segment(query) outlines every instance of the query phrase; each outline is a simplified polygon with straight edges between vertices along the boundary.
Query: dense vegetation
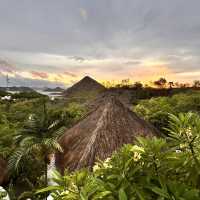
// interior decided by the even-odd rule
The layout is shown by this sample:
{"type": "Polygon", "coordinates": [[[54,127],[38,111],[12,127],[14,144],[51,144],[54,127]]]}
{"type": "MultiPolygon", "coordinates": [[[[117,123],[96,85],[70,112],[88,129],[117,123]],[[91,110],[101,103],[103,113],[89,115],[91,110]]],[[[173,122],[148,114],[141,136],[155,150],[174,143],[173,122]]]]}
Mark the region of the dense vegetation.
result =
{"type": "Polygon", "coordinates": [[[162,131],[165,131],[162,129],[168,127],[169,121],[169,113],[174,114],[182,113],[186,113],[190,111],[197,113],[200,113],[200,92],[198,91],[188,91],[188,92],[172,95],[174,96],[153,98],[146,100],[141,100],[133,109],[134,111],[146,120],[150,121],[153,124],[159,129],[162,131]]]}
{"type": "MultiPolygon", "coordinates": [[[[173,90],[162,88],[157,89],[147,88],[143,88],[138,84],[136,88],[131,88],[133,99],[135,99],[133,109],[136,113],[156,126],[165,136],[159,139],[155,138],[150,139],[138,138],[134,144],[126,145],[107,160],[97,162],[92,172],[85,169],[80,170],[73,173],[66,171],[63,177],[56,171],[54,181],[58,184],[54,186],[46,187],[47,183],[46,171],[48,162],[48,155],[56,151],[62,151],[57,139],[63,132],[67,128],[73,125],[76,121],[80,119],[86,111],[86,108],[76,102],[67,103],[63,100],[52,100],[45,96],[32,92],[19,93],[11,96],[11,100],[0,100],[0,157],[8,161],[9,171],[9,181],[4,185],[8,192],[12,200],[21,200],[29,198],[36,200],[44,199],[47,193],[51,192],[55,199],[84,200],[97,199],[112,199],[127,200],[125,199],[148,200],[154,199],[163,200],[167,199],[174,200],[193,200],[200,199],[199,177],[200,161],[200,119],[199,115],[200,111],[200,91],[182,88],[173,90]],[[184,93],[180,92],[184,89],[184,93]],[[38,188],[46,188],[41,190],[38,188]]],[[[7,95],[11,95],[3,92],[2,96],[7,95]]]]}
{"type": "Polygon", "coordinates": [[[61,100],[51,100],[47,97],[42,95],[30,95],[30,92],[27,93],[19,93],[14,101],[12,96],[11,100],[0,100],[0,157],[8,161],[9,173],[9,180],[7,187],[10,195],[13,200],[19,197],[19,199],[26,199],[25,197],[31,196],[35,189],[46,185],[46,167],[48,163],[48,155],[55,151],[62,151],[56,139],[63,133],[65,129],[69,127],[82,116],[86,109],[76,103],[66,104],[61,100]]]}

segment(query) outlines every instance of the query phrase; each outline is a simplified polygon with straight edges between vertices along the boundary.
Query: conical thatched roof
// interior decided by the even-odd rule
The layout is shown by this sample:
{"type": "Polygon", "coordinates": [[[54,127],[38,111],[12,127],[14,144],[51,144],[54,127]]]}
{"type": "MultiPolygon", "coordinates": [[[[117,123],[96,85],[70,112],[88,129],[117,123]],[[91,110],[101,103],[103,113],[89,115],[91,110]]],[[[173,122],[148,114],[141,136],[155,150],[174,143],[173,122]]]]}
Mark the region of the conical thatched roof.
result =
{"type": "Polygon", "coordinates": [[[0,157],[0,185],[1,185],[6,181],[7,177],[7,162],[0,157]]]}
{"type": "Polygon", "coordinates": [[[118,149],[124,144],[128,143],[132,143],[135,137],[140,135],[145,136],[152,136],[158,134],[158,131],[152,126],[140,118],[134,113],[127,108],[115,97],[107,97],[98,102],[98,106],[83,119],[70,129],[60,138],[60,143],[64,150],[64,153],[56,155],[56,163],[57,167],[63,171],[64,167],[73,170],[88,166],[91,167],[97,159],[104,159],[110,156],[112,152],[118,149]]]}
{"type": "Polygon", "coordinates": [[[96,96],[100,93],[105,90],[105,87],[99,83],[95,80],[88,76],[85,77],[71,87],[64,91],[63,95],[68,99],[74,99],[72,100],[81,99],[85,99],[87,100],[96,98],[96,96]]]}

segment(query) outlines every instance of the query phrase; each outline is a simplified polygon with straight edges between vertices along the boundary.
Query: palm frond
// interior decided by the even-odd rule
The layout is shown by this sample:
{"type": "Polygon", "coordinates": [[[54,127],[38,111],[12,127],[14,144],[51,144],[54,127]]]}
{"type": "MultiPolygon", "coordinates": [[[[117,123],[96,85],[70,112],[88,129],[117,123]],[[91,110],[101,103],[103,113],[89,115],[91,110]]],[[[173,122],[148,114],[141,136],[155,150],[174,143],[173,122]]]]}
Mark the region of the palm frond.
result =
{"type": "Polygon", "coordinates": [[[46,145],[47,149],[53,149],[51,150],[55,151],[53,150],[61,152],[64,150],[62,148],[56,139],[52,138],[45,138],[42,143],[46,145]]]}
{"type": "Polygon", "coordinates": [[[17,150],[9,157],[8,163],[8,167],[9,171],[13,171],[11,170],[18,172],[21,165],[21,162],[24,156],[24,150],[25,149],[21,148],[17,150]]]}
{"type": "Polygon", "coordinates": [[[58,138],[64,134],[66,130],[66,128],[67,127],[63,126],[61,127],[55,131],[54,132],[52,135],[56,138],[58,138]]]}

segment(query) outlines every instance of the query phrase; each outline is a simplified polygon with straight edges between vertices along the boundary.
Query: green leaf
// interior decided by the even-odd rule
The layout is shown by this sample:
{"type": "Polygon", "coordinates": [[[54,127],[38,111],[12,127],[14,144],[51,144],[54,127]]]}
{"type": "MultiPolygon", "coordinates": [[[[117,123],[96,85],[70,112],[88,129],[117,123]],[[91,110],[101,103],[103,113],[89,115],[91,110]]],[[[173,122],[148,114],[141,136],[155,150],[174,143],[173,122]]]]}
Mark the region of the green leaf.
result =
{"type": "Polygon", "coordinates": [[[94,200],[103,199],[105,197],[110,196],[108,195],[113,194],[109,191],[105,191],[101,192],[94,196],[96,197],[92,198],[94,200]]]}
{"type": "Polygon", "coordinates": [[[47,187],[39,190],[35,193],[37,194],[46,192],[58,190],[62,189],[62,187],[60,186],[49,186],[47,187]]]}
{"type": "Polygon", "coordinates": [[[166,193],[167,192],[157,187],[152,187],[151,190],[155,193],[161,196],[162,197],[166,197],[164,198],[170,199],[169,195],[166,193]]]}
{"type": "Polygon", "coordinates": [[[120,188],[119,193],[119,200],[128,200],[126,193],[123,188],[120,188]]]}

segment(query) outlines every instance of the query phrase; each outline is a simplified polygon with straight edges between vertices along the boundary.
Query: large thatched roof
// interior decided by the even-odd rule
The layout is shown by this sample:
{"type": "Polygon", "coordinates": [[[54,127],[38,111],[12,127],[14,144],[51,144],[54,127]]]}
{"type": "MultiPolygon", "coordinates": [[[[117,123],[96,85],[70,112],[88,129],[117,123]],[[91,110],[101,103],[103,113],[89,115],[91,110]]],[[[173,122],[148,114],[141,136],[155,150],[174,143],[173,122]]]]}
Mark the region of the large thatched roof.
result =
{"type": "Polygon", "coordinates": [[[3,181],[4,183],[7,177],[7,162],[0,157],[0,185],[4,184],[3,183],[3,181]]]}
{"type": "Polygon", "coordinates": [[[92,111],[74,126],[70,129],[61,137],[60,142],[64,150],[64,153],[56,155],[56,163],[57,167],[61,169],[61,172],[64,168],[68,168],[72,170],[77,169],[88,166],[93,166],[93,165],[97,158],[100,159],[104,159],[110,156],[112,152],[118,149],[124,144],[128,143],[132,143],[135,137],[140,135],[147,136],[152,136],[158,134],[157,130],[152,126],[140,118],[134,113],[127,108],[115,97],[111,97],[105,98],[105,97],[98,102],[96,108],[92,111]]]}

